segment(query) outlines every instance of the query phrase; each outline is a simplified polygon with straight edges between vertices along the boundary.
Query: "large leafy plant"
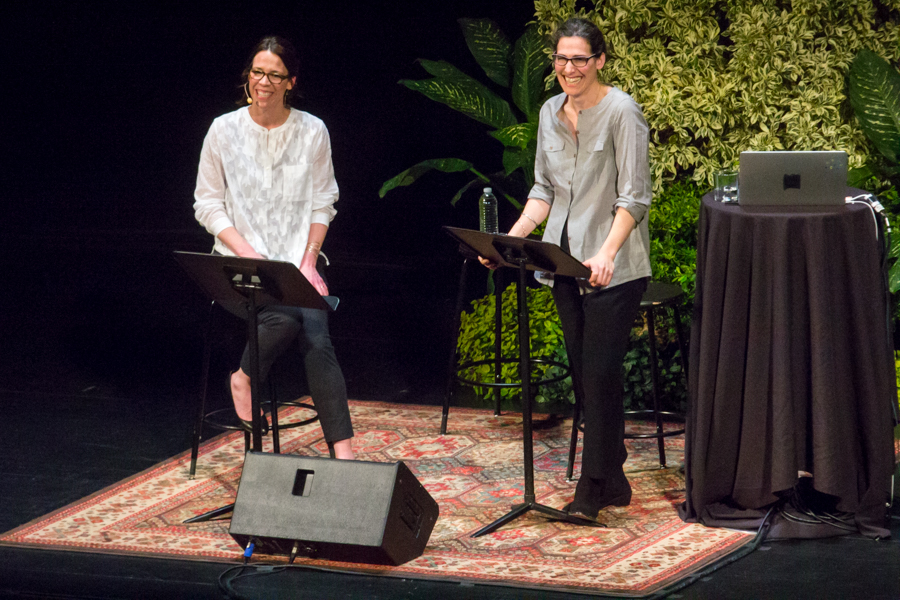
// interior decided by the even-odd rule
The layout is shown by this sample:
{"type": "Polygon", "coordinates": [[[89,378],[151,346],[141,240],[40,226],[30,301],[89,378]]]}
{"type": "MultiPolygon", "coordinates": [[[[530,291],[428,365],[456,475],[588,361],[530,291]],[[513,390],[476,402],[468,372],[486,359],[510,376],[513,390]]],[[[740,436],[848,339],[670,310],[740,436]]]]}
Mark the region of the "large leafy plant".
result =
{"type": "Polygon", "coordinates": [[[444,61],[419,60],[420,64],[433,78],[422,80],[403,80],[399,83],[490,127],[489,135],[501,144],[503,149],[503,171],[498,173],[484,173],[468,161],[460,158],[446,158],[425,160],[403,171],[383,184],[379,192],[380,197],[397,187],[410,185],[423,175],[434,170],[447,173],[467,172],[475,176],[459,190],[450,201],[455,204],[470,187],[483,184],[491,185],[502,192],[505,198],[517,208],[522,208],[515,196],[522,197],[534,183],[533,171],[539,110],[546,97],[544,78],[550,64],[544,52],[545,43],[536,26],[530,26],[513,45],[495,23],[488,19],[459,19],[468,48],[485,74],[495,85],[505,89],[512,100],[512,104],[484,84],[444,61]]]}
{"type": "Polygon", "coordinates": [[[735,164],[740,151],[751,149],[838,149],[847,151],[854,167],[867,163],[872,150],[859,126],[854,123],[848,106],[845,79],[850,64],[860,50],[867,48],[891,60],[900,59],[900,0],[844,0],[837,2],[818,0],[595,0],[591,3],[572,0],[535,0],[536,12],[542,31],[550,32],[557,23],[575,14],[593,20],[605,34],[612,48],[612,58],[603,69],[603,78],[632,95],[642,107],[651,130],[650,158],[656,191],[678,179],[688,178],[705,185],[712,184],[712,174],[724,165],[735,164]]]}
{"type": "MultiPolygon", "coordinates": [[[[861,50],[851,65],[848,78],[850,100],[861,129],[879,152],[881,157],[872,157],[868,163],[854,171],[851,183],[871,189],[879,187],[880,181],[888,181],[893,185],[886,189],[880,189],[882,199],[895,223],[900,212],[897,190],[900,185],[900,73],[881,57],[869,50],[861,50]]],[[[900,290],[900,236],[894,236],[889,258],[894,260],[889,273],[889,289],[894,294],[900,290]]]]}

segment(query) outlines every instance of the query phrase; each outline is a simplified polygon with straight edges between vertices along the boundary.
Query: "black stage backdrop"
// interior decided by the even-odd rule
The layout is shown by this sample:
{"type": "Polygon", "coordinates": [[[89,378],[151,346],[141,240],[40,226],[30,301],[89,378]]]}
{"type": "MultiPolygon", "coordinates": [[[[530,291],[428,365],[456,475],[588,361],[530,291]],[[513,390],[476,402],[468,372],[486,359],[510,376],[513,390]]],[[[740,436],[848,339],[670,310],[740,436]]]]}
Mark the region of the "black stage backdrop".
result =
{"type": "MultiPolygon", "coordinates": [[[[420,160],[456,156],[472,160],[484,170],[500,170],[500,144],[488,136],[486,127],[397,84],[399,79],[429,77],[415,59],[446,60],[483,81],[488,81],[467,50],[457,18],[492,17],[515,40],[535,11],[531,2],[359,2],[328,0],[319,2],[129,3],[31,2],[5,6],[0,24],[7,83],[2,122],[3,142],[0,265],[4,286],[0,299],[0,390],[124,395],[135,393],[135,375],[145,382],[146,395],[159,394],[159,385],[191,387],[198,371],[204,300],[171,259],[172,249],[208,251],[213,240],[194,220],[192,207],[196,170],[203,139],[213,118],[237,108],[241,73],[250,50],[263,35],[278,34],[294,40],[303,64],[298,86],[303,96],[301,108],[323,119],[330,132],[336,173],[341,195],[325,247],[336,267],[331,273],[347,299],[332,331],[338,336],[354,335],[351,312],[366,304],[370,340],[397,331],[396,348],[339,344],[340,359],[358,372],[388,369],[356,357],[379,351],[419,362],[435,381],[444,370],[457,259],[455,244],[439,230],[441,225],[477,226],[476,191],[454,209],[448,202],[467,177],[432,174],[379,200],[381,183],[420,160]],[[160,376],[179,379],[176,383],[153,383],[160,376]],[[384,289],[392,298],[368,297],[384,289]]],[[[501,206],[501,225],[511,225],[515,214],[501,206]]],[[[350,393],[369,398],[359,384],[350,393]]]]}
{"type": "Polygon", "coordinates": [[[304,68],[298,77],[303,109],[323,119],[329,129],[341,198],[328,245],[389,260],[392,255],[414,256],[423,244],[433,246],[439,224],[472,224],[476,210],[473,199],[454,211],[447,201],[467,179],[437,175],[378,199],[380,183],[422,159],[452,156],[474,159],[485,168],[500,170],[499,143],[487,136],[485,127],[396,83],[403,78],[427,78],[415,59],[445,59],[487,82],[468,52],[456,20],[462,17],[490,17],[515,39],[534,15],[531,2],[359,2],[332,0],[319,2],[119,3],[23,3],[24,8],[4,9],[3,38],[8,74],[4,115],[3,230],[38,234],[113,230],[144,233],[195,230],[191,204],[199,153],[204,135],[214,117],[236,108],[240,73],[253,45],[265,34],[277,33],[295,41],[304,68]]]}

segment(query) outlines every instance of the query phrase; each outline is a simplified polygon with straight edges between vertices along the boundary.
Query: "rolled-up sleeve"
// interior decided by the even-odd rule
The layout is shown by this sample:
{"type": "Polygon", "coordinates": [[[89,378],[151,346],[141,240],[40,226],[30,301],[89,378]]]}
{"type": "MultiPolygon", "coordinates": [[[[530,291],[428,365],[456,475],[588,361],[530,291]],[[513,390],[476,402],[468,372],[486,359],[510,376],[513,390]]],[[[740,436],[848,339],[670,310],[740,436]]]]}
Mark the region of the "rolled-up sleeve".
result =
{"type": "Polygon", "coordinates": [[[334,172],[329,134],[323,126],[316,138],[317,149],[315,153],[312,167],[312,182],[313,186],[312,203],[312,223],[318,223],[328,226],[337,214],[334,204],[338,201],[339,191],[334,172]]]}
{"type": "Polygon", "coordinates": [[[544,141],[543,127],[547,120],[542,113],[540,124],[538,128],[536,143],[536,151],[534,171],[534,184],[529,193],[527,198],[541,200],[552,206],[555,195],[553,186],[548,171],[546,157],[543,147],[544,141]]]}
{"type": "Polygon", "coordinates": [[[617,198],[613,209],[614,213],[620,206],[628,211],[638,224],[644,219],[649,209],[652,198],[652,190],[648,151],[649,143],[649,128],[637,104],[631,101],[623,103],[615,123],[614,136],[616,152],[615,157],[618,174],[617,183],[617,198]]]}
{"type": "Polygon", "coordinates": [[[233,226],[233,222],[227,214],[225,206],[226,189],[227,185],[221,158],[217,129],[214,124],[210,129],[204,141],[201,154],[195,193],[195,202],[193,206],[196,220],[212,235],[216,236],[226,228],[233,226]]]}

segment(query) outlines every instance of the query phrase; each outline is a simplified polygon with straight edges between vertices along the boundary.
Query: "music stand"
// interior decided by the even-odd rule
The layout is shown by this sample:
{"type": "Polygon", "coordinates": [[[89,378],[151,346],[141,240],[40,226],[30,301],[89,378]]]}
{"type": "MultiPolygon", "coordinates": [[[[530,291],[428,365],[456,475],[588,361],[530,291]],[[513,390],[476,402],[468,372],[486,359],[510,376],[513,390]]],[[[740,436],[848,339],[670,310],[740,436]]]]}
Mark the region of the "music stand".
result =
{"type": "Polygon", "coordinates": [[[449,235],[481,256],[505,267],[516,268],[519,273],[517,293],[519,357],[519,371],[522,389],[524,496],[523,504],[514,505],[510,512],[474,533],[471,537],[478,537],[492,532],[509,522],[533,510],[557,519],[581,525],[601,525],[541,504],[536,501],[534,486],[531,371],[530,335],[526,285],[527,271],[543,271],[565,276],[585,278],[590,276],[590,270],[555,244],[523,238],[444,226],[443,228],[449,235]]]}
{"type": "MultiPolygon", "coordinates": [[[[252,451],[262,452],[259,382],[258,326],[258,310],[264,306],[282,306],[332,310],[337,306],[337,297],[322,297],[296,266],[288,262],[179,251],[175,251],[174,256],[187,273],[204,292],[229,312],[247,320],[251,385],[252,433],[252,451]]],[[[206,521],[230,512],[234,508],[232,504],[189,519],[185,523],[206,521]]]]}

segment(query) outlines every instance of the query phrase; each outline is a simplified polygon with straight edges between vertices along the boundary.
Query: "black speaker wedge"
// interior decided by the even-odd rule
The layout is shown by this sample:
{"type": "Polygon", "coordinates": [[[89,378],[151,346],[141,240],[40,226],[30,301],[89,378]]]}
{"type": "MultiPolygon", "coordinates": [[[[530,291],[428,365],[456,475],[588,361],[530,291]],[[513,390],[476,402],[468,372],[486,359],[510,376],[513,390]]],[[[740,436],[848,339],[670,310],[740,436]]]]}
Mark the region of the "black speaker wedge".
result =
{"type": "Polygon", "coordinates": [[[331,560],[372,564],[399,565],[422,554],[438,517],[438,505],[404,463],[379,463],[254,452],[249,452],[246,456],[236,498],[230,529],[231,536],[245,549],[252,540],[255,553],[296,555],[331,560]]]}

